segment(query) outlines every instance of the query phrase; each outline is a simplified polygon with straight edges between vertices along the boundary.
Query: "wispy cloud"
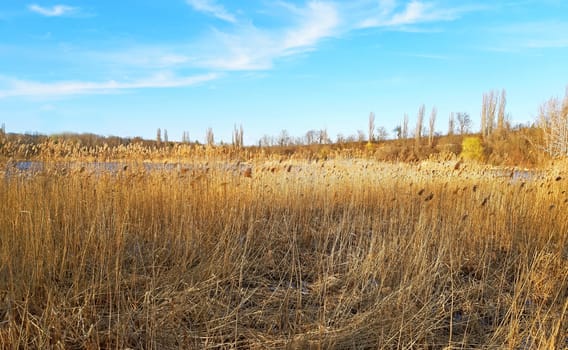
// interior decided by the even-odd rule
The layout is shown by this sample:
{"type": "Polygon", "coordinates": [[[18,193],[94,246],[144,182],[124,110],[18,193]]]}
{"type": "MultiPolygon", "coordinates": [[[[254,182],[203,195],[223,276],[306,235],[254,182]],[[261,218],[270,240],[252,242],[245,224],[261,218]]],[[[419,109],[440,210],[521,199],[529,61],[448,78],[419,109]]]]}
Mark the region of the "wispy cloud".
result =
{"type": "Polygon", "coordinates": [[[225,7],[219,4],[214,0],[186,0],[188,4],[192,7],[197,11],[203,12],[213,16],[219,19],[232,23],[236,23],[237,21],[236,17],[231,13],[225,9],[225,7]]]}
{"type": "Polygon", "coordinates": [[[497,29],[497,32],[501,32],[505,37],[508,46],[515,46],[519,48],[532,49],[561,48],[568,47],[568,38],[565,33],[568,33],[568,22],[554,21],[538,21],[505,26],[497,29]]]}
{"type": "Polygon", "coordinates": [[[213,73],[200,75],[179,77],[167,72],[157,74],[151,77],[134,81],[116,81],[112,80],[103,82],[73,81],[61,81],[49,83],[0,77],[0,98],[13,97],[48,97],[78,95],[89,94],[102,94],[115,93],[122,90],[140,89],[147,88],[162,88],[185,87],[194,85],[217,79],[220,75],[213,73]]]}
{"type": "Polygon", "coordinates": [[[498,26],[488,27],[484,29],[486,36],[491,38],[478,47],[480,50],[493,52],[518,54],[522,52],[530,54],[534,54],[540,50],[549,49],[557,49],[568,48],[568,37],[564,34],[568,32],[568,22],[551,20],[543,20],[520,23],[516,23],[498,26]]]}
{"type": "Polygon", "coordinates": [[[413,0],[407,3],[403,6],[399,6],[395,0],[382,0],[374,11],[372,15],[365,18],[358,23],[357,27],[361,28],[380,27],[398,27],[422,23],[433,22],[452,21],[458,19],[465,13],[477,10],[477,8],[469,6],[454,7],[442,6],[436,3],[417,0],[413,0]]]}
{"type": "Polygon", "coordinates": [[[310,1],[303,7],[298,7],[287,4],[287,8],[292,17],[293,24],[287,27],[278,29],[263,29],[250,24],[239,28],[232,32],[224,32],[215,30],[212,37],[206,39],[207,47],[201,50],[207,54],[196,61],[198,65],[212,69],[229,70],[260,70],[272,68],[275,60],[280,58],[311,50],[324,39],[335,35],[340,21],[338,10],[334,4],[321,1],[310,1]]]}
{"type": "Polygon", "coordinates": [[[33,12],[47,17],[56,17],[68,15],[76,13],[79,10],[75,7],[63,5],[55,5],[51,7],[45,7],[35,4],[28,5],[28,9],[33,12]]]}

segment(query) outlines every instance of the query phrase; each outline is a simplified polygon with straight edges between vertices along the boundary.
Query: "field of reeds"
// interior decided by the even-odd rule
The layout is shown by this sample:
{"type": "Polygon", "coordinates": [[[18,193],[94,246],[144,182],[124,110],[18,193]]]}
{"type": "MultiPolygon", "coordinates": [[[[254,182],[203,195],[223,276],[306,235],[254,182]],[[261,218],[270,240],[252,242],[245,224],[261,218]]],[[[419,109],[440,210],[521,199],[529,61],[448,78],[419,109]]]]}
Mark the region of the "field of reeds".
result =
{"type": "Polygon", "coordinates": [[[568,344],[568,180],[561,169],[525,174],[493,170],[466,164],[425,163],[420,165],[378,163],[371,160],[344,159],[321,161],[265,159],[242,163],[210,160],[151,170],[140,163],[126,163],[111,172],[82,165],[45,164],[38,173],[7,172],[0,183],[0,349],[223,349],[566,349],[568,344]]]}

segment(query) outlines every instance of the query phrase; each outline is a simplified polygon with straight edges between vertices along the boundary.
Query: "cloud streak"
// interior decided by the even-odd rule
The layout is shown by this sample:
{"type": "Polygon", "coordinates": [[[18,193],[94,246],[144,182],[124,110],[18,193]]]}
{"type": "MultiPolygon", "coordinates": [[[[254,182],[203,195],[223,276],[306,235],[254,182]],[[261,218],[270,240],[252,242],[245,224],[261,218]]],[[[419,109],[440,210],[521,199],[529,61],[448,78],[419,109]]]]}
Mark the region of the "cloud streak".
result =
{"type": "Polygon", "coordinates": [[[32,12],[48,17],[58,17],[72,14],[76,12],[77,8],[69,6],[63,5],[55,5],[51,7],[43,7],[36,4],[28,4],[28,9],[32,12]]]}
{"type": "Polygon", "coordinates": [[[237,21],[236,17],[231,13],[225,9],[225,7],[219,4],[214,0],[186,0],[189,5],[195,10],[201,12],[211,15],[219,19],[232,23],[236,23],[237,21]]]}
{"type": "Polygon", "coordinates": [[[103,82],[73,81],[61,81],[48,83],[0,77],[0,86],[4,85],[6,87],[0,89],[0,98],[15,97],[50,97],[93,94],[104,94],[115,93],[122,90],[157,88],[170,88],[191,86],[214,80],[218,78],[219,74],[212,73],[200,75],[179,77],[167,72],[154,75],[151,77],[134,81],[119,81],[111,80],[103,82]]]}
{"type": "Polygon", "coordinates": [[[200,51],[207,52],[204,56],[196,60],[196,64],[205,68],[223,70],[264,70],[272,68],[275,60],[310,50],[317,46],[321,41],[336,34],[340,20],[338,9],[331,3],[320,1],[310,1],[303,7],[298,8],[288,5],[287,9],[293,14],[293,24],[284,28],[268,30],[259,28],[253,25],[242,26],[233,32],[224,32],[215,30],[212,37],[206,39],[206,47],[200,51]]]}
{"type": "Polygon", "coordinates": [[[473,7],[442,7],[432,2],[428,2],[417,0],[413,0],[409,2],[401,9],[397,11],[399,7],[396,1],[392,0],[379,1],[379,7],[374,10],[375,14],[364,19],[358,23],[357,28],[387,27],[398,27],[415,24],[433,22],[452,21],[458,19],[465,13],[477,10],[473,7]]]}

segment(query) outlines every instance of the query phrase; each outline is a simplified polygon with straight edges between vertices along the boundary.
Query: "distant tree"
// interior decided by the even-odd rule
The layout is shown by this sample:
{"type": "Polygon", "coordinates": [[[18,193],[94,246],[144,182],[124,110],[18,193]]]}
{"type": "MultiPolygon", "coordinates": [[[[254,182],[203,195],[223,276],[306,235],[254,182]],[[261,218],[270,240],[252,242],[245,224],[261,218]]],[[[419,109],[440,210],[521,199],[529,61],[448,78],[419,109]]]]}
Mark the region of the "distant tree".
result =
{"type": "Polygon", "coordinates": [[[375,113],[373,112],[371,112],[369,116],[368,127],[368,142],[371,143],[374,141],[375,120],[375,113]]]}
{"type": "Polygon", "coordinates": [[[271,136],[266,134],[264,135],[263,135],[259,141],[259,143],[261,146],[262,147],[269,147],[274,145],[274,138],[271,136]]]}
{"type": "Polygon", "coordinates": [[[316,139],[316,131],[314,130],[310,130],[306,132],[305,137],[305,143],[308,145],[314,144],[316,139]]]}
{"type": "Polygon", "coordinates": [[[280,133],[278,139],[278,145],[282,147],[290,145],[291,141],[290,135],[286,129],[283,129],[280,133]]]}
{"type": "Polygon", "coordinates": [[[430,117],[429,122],[429,146],[432,147],[433,145],[434,135],[435,127],[435,123],[437,115],[437,108],[435,107],[433,107],[430,117]]]}
{"type": "Polygon", "coordinates": [[[161,129],[159,128],[157,130],[156,141],[159,145],[162,142],[161,129]]]}
{"type": "Polygon", "coordinates": [[[341,144],[345,143],[345,137],[342,133],[338,133],[340,134],[337,134],[336,138],[336,142],[337,144],[341,144]]]}
{"type": "Polygon", "coordinates": [[[397,125],[393,130],[393,131],[395,134],[397,138],[397,139],[401,139],[402,137],[402,129],[401,125],[397,125]]]}
{"type": "Polygon", "coordinates": [[[164,129],[164,135],[163,139],[164,137],[164,142],[167,143],[168,143],[169,139],[168,138],[168,134],[167,129],[164,129]]]}
{"type": "Polygon", "coordinates": [[[318,140],[319,144],[327,144],[329,143],[329,139],[327,131],[328,130],[324,128],[319,131],[317,137],[318,135],[318,140]]]}
{"type": "Polygon", "coordinates": [[[480,161],[483,160],[484,154],[484,150],[481,141],[478,137],[465,137],[462,142],[462,151],[461,156],[465,159],[480,161]]]}
{"type": "Polygon", "coordinates": [[[357,138],[358,142],[362,143],[363,142],[364,142],[366,137],[365,133],[361,130],[357,130],[357,138]]]}
{"type": "Polygon", "coordinates": [[[555,158],[568,157],[568,87],[563,101],[561,101],[557,98],[553,98],[541,106],[538,119],[538,125],[542,130],[544,135],[545,147],[546,152],[551,156],[555,158]]]}
{"type": "Polygon", "coordinates": [[[507,118],[505,109],[507,100],[506,99],[506,91],[504,88],[501,92],[501,95],[499,101],[499,105],[497,117],[497,129],[499,133],[503,133],[505,130],[507,126],[507,122],[506,120],[507,118]]]}
{"type": "Polygon", "coordinates": [[[401,132],[402,139],[407,139],[408,137],[408,128],[409,118],[408,114],[405,113],[404,115],[402,127],[401,132]]]}
{"type": "Polygon", "coordinates": [[[449,117],[448,128],[448,136],[453,136],[455,129],[455,121],[454,114],[455,113],[451,112],[449,117]]]}
{"type": "Polygon", "coordinates": [[[376,141],[383,141],[389,138],[387,137],[389,136],[387,131],[386,128],[381,126],[382,127],[378,127],[376,131],[376,141]]]}
{"type": "Polygon", "coordinates": [[[471,119],[468,113],[463,113],[461,112],[456,114],[458,125],[458,130],[460,135],[463,135],[470,132],[471,126],[471,119]]]}
{"type": "Polygon", "coordinates": [[[481,119],[481,133],[484,138],[492,134],[495,128],[496,114],[497,107],[498,101],[498,95],[495,91],[490,91],[483,94],[482,104],[481,119]]]}
{"type": "Polygon", "coordinates": [[[214,139],[214,133],[212,128],[210,126],[206,131],[206,138],[205,136],[207,146],[213,146],[215,142],[214,139]]]}
{"type": "Polygon", "coordinates": [[[182,136],[182,143],[190,143],[190,136],[188,131],[183,131],[182,136]]]}
{"type": "Polygon", "coordinates": [[[419,107],[419,111],[418,111],[416,124],[415,135],[415,142],[417,146],[419,145],[421,140],[422,134],[423,122],[425,110],[425,108],[424,104],[419,107]]]}
{"type": "Polygon", "coordinates": [[[243,146],[243,135],[244,133],[242,125],[241,124],[239,128],[238,129],[235,123],[234,128],[232,140],[233,146],[237,148],[242,148],[243,146]]]}

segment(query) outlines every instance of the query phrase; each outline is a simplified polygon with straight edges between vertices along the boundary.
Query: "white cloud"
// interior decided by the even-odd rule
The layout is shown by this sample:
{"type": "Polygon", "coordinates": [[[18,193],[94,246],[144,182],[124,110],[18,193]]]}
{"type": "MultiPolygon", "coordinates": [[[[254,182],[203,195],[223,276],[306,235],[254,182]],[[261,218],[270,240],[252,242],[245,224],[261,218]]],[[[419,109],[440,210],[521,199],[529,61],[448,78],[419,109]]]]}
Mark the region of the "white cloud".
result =
{"type": "Polygon", "coordinates": [[[186,0],[188,4],[192,7],[197,11],[203,12],[212,15],[217,18],[228,22],[235,23],[237,22],[235,16],[226,10],[223,6],[219,4],[214,0],[186,0]]]}
{"type": "Polygon", "coordinates": [[[543,21],[539,22],[533,22],[521,23],[499,28],[495,30],[502,35],[505,39],[504,47],[514,47],[530,49],[563,48],[568,47],[568,37],[564,34],[568,32],[568,22],[554,21],[543,21]]]}
{"type": "Polygon", "coordinates": [[[261,70],[271,68],[276,59],[313,49],[321,40],[335,35],[340,21],[339,14],[336,7],[331,3],[320,1],[309,1],[305,7],[298,8],[288,4],[287,8],[293,16],[294,24],[288,27],[279,29],[264,30],[251,25],[239,27],[236,32],[230,33],[215,30],[212,37],[205,40],[207,47],[200,51],[207,53],[195,62],[200,66],[214,69],[229,70],[261,70]]]}
{"type": "Polygon", "coordinates": [[[47,17],[56,17],[63,16],[75,13],[77,10],[77,8],[69,6],[63,5],[55,5],[51,7],[43,7],[36,4],[32,4],[27,7],[31,11],[47,17]]]}
{"type": "Polygon", "coordinates": [[[163,88],[182,87],[191,86],[216,79],[220,76],[214,73],[192,76],[179,77],[167,72],[163,72],[148,78],[132,81],[117,81],[113,80],[102,82],[74,81],[66,81],[52,82],[48,83],[0,77],[0,85],[5,87],[0,89],[0,98],[24,96],[27,97],[45,97],[64,96],[88,94],[102,94],[115,92],[121,90],[148,88],[163,88]]]}
{"type": "Polygon", "coordinates": [[[395,0],[384,0],[379,2],[379,7],[375,10],[375,14],[360,21],[357,27],[361,28],[380,27],[398,27],[402,26],[428,22],[451,21],[457,19],[463,14],[478,9],[473,7],[441,7],[432,2],[426,2],[418,0],[413,0],[407,3],[400,11],[396,11],[398,7],[395,0]]]}

